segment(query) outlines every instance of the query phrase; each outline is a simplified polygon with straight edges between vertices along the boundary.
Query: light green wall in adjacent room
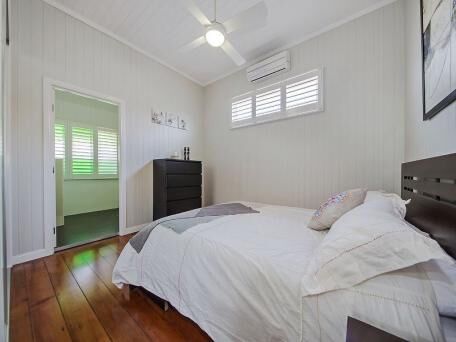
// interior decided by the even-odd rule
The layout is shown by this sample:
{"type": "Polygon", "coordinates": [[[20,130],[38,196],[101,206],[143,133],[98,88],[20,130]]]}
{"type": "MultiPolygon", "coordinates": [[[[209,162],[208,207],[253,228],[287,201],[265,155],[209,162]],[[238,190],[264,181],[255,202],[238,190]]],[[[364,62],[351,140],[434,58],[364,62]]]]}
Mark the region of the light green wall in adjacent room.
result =
{"type": "MultiPolygon", "coordinates": [[[[118,179],[65,179],[64,183],[63,200],[63,210],[65,216],[89,212],[111,209],[119,207],[119,190],[118,179]]],[[[56,90],[55,103],[55,111],[56,121],[68,121],[114,129],[118,129],[118,108],[116,105],[64,91],[56,90]]]]}
{"type": "Polygon", "coordinates": [[[119,204],[118,200],[119,196],[118,179],[104,179],[100,180],[66,180],[64,183],[64,216],[90,212],[118,208],[119,204]]]}
{"type": "Polygon", "coordinates": [[[59,90],[56,90],[55,101],[55,112],[56,120],[62,120],[83,123],[109,128],[118,129],[118,107],[113,104],[90,98],[81,96],[73,93],[59,90]]]}

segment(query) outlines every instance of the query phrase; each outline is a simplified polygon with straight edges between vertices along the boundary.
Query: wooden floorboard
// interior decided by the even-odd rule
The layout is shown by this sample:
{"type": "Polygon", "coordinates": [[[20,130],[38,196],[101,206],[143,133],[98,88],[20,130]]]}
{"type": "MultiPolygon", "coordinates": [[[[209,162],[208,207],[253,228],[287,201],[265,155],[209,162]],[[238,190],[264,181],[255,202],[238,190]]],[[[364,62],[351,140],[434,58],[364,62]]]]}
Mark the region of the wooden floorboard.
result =
{"type": "MultiPolygon", "coordinates": [[[[119,341],[125,341],[129,340],[136,341],[147,341],[148,339],[144,332],[135,322],[115,298],[109,291],[101,280],[86,263],[83,258],[84,252],[73,255],[67,252],[63,257],[65,261],[97,316],[112,340],[119,341]]],[[[93,253],[87,253],[88,256],[93,253]]]]}
{"type": "MultiPolygon", "coordinates": [[[[111,245],[94,250],[99,255],[92,260],[88,260],[88,264],[104,283],[111,293],[127,311],[136,322],[148,335],[151,339],[160,341],[164,340],[173,341],[188,341],[189,339],[182,330],[175,329],[174,325],[167,321],[165,317],[166,313],[156,304],[150,301],[147,297],[143,296],[139,289],[131,291],[129,300],[125,299],[122,293],[111,281],[114,264],[112,263],[113,255],[117,257],[116,249],[111,245]],[[112,248],[111,252],[106,248],[112,248]]],[[[198,336],[199,331],[195,331],[192,335],[198,336]]]]}
{"type": "Polygon", "coordinates": [[[14,267],[11,273],[11,281],[14,286],[11,286],[11,292],[10,305],[11,309],[10,316],[10,337],[11,341],[22,341],[24,342],[33,341],[33,335],[31,321],[25,277],[25,270],[23,265],[19,265],[14,267]]]}
{"type": "Polygon", "coordinates": [[[109,337],[89,304],[75,279],[66,265],[61,255],[54,255],[45,259],[45,263],[51,279],[57,298],[68,328],[71,337],[73,341],[88,341],[94,338],[98,341],[110,341],[109,337]]]}
{"type": "Polygon", "coordinates": [[[33,307],[41,302],[45,301],[55,296],[53,288],[51,283],[43,260],[41,259],[28,263],[24,265],[25,271],[26,283],[26,287],[30,306],[33,307]]]}
{"type": "Polygon", "coordinates": [[[172,307],[166,312],[140,289],[131,290],[128,300],[112,282],[112,272],[117,259],[123,248],[128,242],[129,236],[104,240],[60,252],[52,256],[15,266],[12,271],[10,341],[17,341],[173,341],[190,341],[201,342],[210,341],[209,337],[193,322],[180,314],[172,307]]]}
{"type": "Polygon", "coordinates": [[[55,297],[51,297],[30,308],[35,341],[52,342],[50,341],[60,342],[71,341],[69,333],[57,300],[55,297]]]}
{"type": "MultiPolygon", "coordinates": [[[[22,296],[26,295],[31,324],[32,332],[34,341],[71,341],[66,324],[61,311],[43,259],[40,259],[35,261],[27,263],[23,265],[25,282],[26,294],[22,294],[22,296]]],[[[16,336],[20,333],[16,331],[12,335],[16,336]]],[[[14,284],[11,288],[15,288],[14,284]]]]}

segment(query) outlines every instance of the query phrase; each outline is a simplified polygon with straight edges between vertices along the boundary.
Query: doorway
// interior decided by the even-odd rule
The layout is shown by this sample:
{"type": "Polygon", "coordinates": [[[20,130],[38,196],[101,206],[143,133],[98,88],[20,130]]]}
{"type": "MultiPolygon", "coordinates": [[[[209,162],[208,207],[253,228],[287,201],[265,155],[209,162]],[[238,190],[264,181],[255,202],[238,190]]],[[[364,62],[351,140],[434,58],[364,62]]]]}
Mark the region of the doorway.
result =
{"type": "Polygon", "coordinates": [[[56,248],[61,249],[71,247],[109,237],[117,235],[119,230],[119,205],[118,152],[119,137],[118,130],[118,106],[112,103],[74,93],[63,89],[55,88],[55,107],[54,140],[56,187],[56,248]]]}
{"type": "Polygon", "coordinates": [[[45,152],[52,168],[51,175],[45,173],[45,223],[50,226],[48,243],[51,250],[60,250],[111,237],[125,234],[125,184],[122,167],[123,125],[123,103],[119,101],[60,83],[45,80],[45,109],[49,106],[50,112],[44,111],[49,131],[48,147],[45,152]]]}

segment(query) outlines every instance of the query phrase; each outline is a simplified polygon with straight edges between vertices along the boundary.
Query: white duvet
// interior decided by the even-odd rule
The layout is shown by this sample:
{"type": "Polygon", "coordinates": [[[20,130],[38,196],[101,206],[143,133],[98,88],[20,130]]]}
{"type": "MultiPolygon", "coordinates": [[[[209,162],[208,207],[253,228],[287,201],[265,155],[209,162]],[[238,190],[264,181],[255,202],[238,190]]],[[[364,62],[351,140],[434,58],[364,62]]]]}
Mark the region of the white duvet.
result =
{"type": "Polygon", "coordinates": [[[349,315],[382,328],[411,341],[442,341],[439,319],[432,288],[418,266],[401,271],[377,277],[350,289],[334,291],[315,296],[302,297],[301,292],[301,281],[310,257],[327,233],[311,230],[306,227],[314,210],[255,204],[250,204],[253,208],[259,210],[260,214],[251,214],[227,216],[194,227],[181,234],[162,226],[156,226],[139,254],[128,243],[120,255],[113,273],[113,281],[116,285],[129,284],[140,286],[171,303],[179,312],[193,320],[216,341],[345,341],[346,321],[349,315]]]}

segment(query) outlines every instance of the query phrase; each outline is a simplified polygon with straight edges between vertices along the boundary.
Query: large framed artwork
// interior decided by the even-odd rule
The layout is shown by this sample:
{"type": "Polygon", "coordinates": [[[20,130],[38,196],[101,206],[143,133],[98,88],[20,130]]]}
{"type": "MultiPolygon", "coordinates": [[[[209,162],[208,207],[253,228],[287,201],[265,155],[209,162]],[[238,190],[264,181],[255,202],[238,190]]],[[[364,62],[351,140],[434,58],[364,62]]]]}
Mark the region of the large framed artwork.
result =
{"type": "Polygon", "coordinates": [[[423,64],[423,98],[424,120],[428,120],[436,115],[442,110],[456,100],[456,0],[421,0],[422,49],[423,64]]]}

